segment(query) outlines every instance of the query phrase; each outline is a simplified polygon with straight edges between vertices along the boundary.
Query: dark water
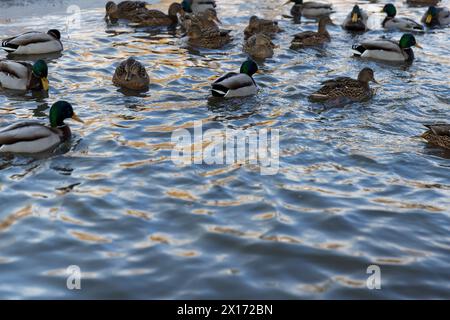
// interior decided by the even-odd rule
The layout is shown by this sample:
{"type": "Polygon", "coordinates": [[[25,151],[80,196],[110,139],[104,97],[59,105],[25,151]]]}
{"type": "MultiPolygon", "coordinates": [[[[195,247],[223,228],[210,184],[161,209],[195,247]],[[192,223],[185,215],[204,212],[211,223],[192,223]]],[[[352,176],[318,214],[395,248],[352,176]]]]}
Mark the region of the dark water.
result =
{"type": "MultiPolygon", "coordinates": [[[[2,37],[26,30],[54,27],[64,30],[64,53],[50,62],[50,97],[26,96],[2,92],[0,96],[0,127],[19,120],[45,119],[50,105],[59,98],[71,101],[86,125],[72,124],[74,138],[66,153],[40,159],[2,157],[0,163],[0,298],[320,298],[450,298],[450,154],[428,145],[419,136],[425,130],[421,123],[450,121],[450,86],[449,29],[442,29],[415,36],[424,49],[415,49],[416,60],[412,66],[393,66],[351,58],[351,43],[385,34],[379,28],[381,3],[360,2],[371,13],[369,33],[353,36],[336,27],[329,27],[333,40],[327,47],[296,52],[287,49],[294,32],[317,29],[312,20],[296,26],[280,16],[290,10],[272,1],[219,1],[219,14],[225,26],[234,30],[235,42],[221,50],[195,50],[187,48],[176,32],[137,30],[124,25],[108,28],[103,21],[103,1],[81,2],[81,29],[68,23],[64,1],[55,5],[54,13],[44,19],[30,16],[42,9],[39,1],[33,1],[24,9],[2,7],[0,30],[2,37]],[[178,128],[190,128],[196,120],[202,120],[204,130],[233,128],[280,129],[280,169],[277,175],[263,176],[256,165],[202,165],[176,166],[171,160],[171,134],[178,128]],[[279,46],[274,57],[260,66],[263,72],[255,76],[261,92],[254,98],[224,102],[209,101],[209,83],[219,74],[239,68],[246,55],[241,53],[243,30],[251,14],[280,19],[285,32],[273,40],[279,46]],[[365,65],[373,68],[380,84],[372,101],[340,108],[326,109],[308,102],[306,98],[326,78],[341,75],[355,76],[365,65]],[[115,66],[128,55],[135,55],[146,65],[152,81],[150,92],[139,96],[125,96],[110,84],[115,66]],[[82,291],[66,289],[66,267],[77,264],[82,270],[82,291]],[[382,290],[366,289],[367,267],[374,264],[381,267],[382,290]]],[[[338,11],[332,18],[340,24],[354,2],[332,1],[338,11]]],[[[409,8],[396,0],[399,13],[419,20],[424,8],[409,8]]],[[[170,0],[156,6],[167,10],[170,0]]],[[[401,33],[388,34],[398,39],[401,33]]]]}

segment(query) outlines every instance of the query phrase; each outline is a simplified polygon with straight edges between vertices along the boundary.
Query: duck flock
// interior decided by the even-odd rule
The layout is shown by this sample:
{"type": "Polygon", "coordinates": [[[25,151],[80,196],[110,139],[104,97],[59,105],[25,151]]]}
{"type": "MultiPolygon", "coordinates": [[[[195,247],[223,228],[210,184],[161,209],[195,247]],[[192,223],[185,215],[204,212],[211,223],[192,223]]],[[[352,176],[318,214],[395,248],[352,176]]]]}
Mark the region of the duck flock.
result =
{"type": "MultiPolygon", "coordinates": [[[[171,4],[167,14],[151,8],[145,1],[124,1],[117,4],[111,1],[105,5],[107,24],[115,24],[119,21],[125,21],[133,26],[152,27],[180,27],[189,44],[194,47],[213,49],[221,48],[233,40],[229,30],[221,28],[221,24],[214,0],[185,0],[171,4]]],[[[381,38],[354,44],[352,50],[355,56],[364,59],[372,59],[394,63],[413,63],[414,57],[413,47],[420,47],[413,34],[423,32],[430,28],[441,28],[450,25],[450,12],[448,8],[438,6],[440,0],[405,0],[410,6],[424,6],[424,13],[420,22],[397,15],[396,7],[392,4],[380,5],[380,10],[387,14],[380,27],[389,30],[395,29],[404,32],[398,41],[381,38]]],[[[64,51],[60,31],[52,29],[47,32],[31,31],[4,39],[0,46],[15,60],[0,60],[0,88],[21,91],[48,91],[50,85],[48,79],[48,64],[43,60],[38,60],[33,64],[16,60],[23,55],[43,55],[64,51]]],[[[258,87],[252,76],[259,71],[257,62],[273,56],[275,46],[272,41],[276,34],[283,31],[275,21],[252,16],[244,32],[244,41],[243,50],[249,57],[243,62],[239,72],[230,72],[220,77],[211,84],[211,95],[220,99],[251,96],[258,94],[258,87]]],[[[71,130],[64,121],[69,118],[83,122],[75,113],[71,104],[65,101],[58,101],[52,105],[49,115],[49,126],[36,122],[18,122],[0,130],[0,152],[28,154],[39,153],[51,150],[71,138],[71,130]]],[[[295,34],[289,47],[293,50],[301,50],[308,47],[321,46],[333,40],[327,30],[327,25],[334,25],[330,16],[335,12],[331,4],[319,2],[308,2],[301,0],[290,0],[284,5],[291,4],[290,15],[283,15],[283,18],[291,19],[296,24],[301,23],[302,17],[318,21],[318,32],[308,31],[295,34]]],[[[321,87],[309,96],[310,101],[317,103],[368,101],[374,94],[368,83],[376,82],[373,69],[363,67],[356,79],[341,77],[324,81],[321,87]]],[[[112,78],[112,84],[118,87],[141,92],[149,90],[150,78],[143,64],[134,57],[130,57],[118,65],[112,78]]],[[[427,124],[428,130],[421,136],[430,143],[450,150],[450,124],[427,124]]],[[[351,32],[367,32],[368,13],[359,6],[355,5],[342,24],[342,28],[351,32]]]]}

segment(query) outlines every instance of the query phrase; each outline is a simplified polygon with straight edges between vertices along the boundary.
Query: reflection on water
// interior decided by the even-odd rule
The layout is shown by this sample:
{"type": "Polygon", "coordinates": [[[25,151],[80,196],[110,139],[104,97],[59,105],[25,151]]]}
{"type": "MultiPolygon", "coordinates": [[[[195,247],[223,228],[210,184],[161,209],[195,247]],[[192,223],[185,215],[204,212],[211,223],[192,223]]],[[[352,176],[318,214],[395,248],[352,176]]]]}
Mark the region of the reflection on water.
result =
{"type": "MultiPolygon", "coordinates": [[[[270,1],[218,1],[220,17],[225,27],[233,29],[234,42],[224,50],[199,50],[188,47],[175,30],[134,29],[125,25],[105,26],[102,1],[90,1],[88,7],[82,0],[82,29],[69,29],[62,14],[26,19],[12,15],[8,22],[1,18],[0,35],[10,35],[31,28],[47,30],[49,26],[65,30],[63,56],[49,58],[51,90],[48,97],[0,92],[0,127],[18,120],[37,119],[45,121],[49,106],[58,99],[70,100],[86,124],[71,123],[74,139],[51,157],[1,157],[0,164],[0,298],[394,298],[449,297],[450,166],[448,152],[426,145],[419,135],[424,131],[423,123],[448,121],[450,96],[448,47],[449,29],[440,29],[415,36],[425,49],[416,49],[416,61],[410,66],[393,66],[351,58],[351,43],[383,35],[378,27],[383,17],[379,12],[381,4],[364,2],[360,4],[371,13],[369,33],[352,35],[337,26],[329,28],[333,41],[323,49],[288,50],[293,33],[317,28],[309,19],[298,26],[283,18],[279,25],[286,31],[273,40],[278,46],[272,59],[266,60],[255,77],[261,91],[250,99],[225,101],[209,98],[209,83],[222,73],[238,69],[245,55],[241,53],[244,27],[253,13],[277,20],[290,9],[270,1]],[[280,130],[280,170],[276,176],[260,176],[260,167],[246,164],[178,167],[170,161],[172,148],[171,133],[178,128],[190,129],[200,119],[205,129],[271,128],[280,130]],[[373,101],[337,108],[327,108],[309,103],[306,98],[326,78],[342,75],[355,76],[364,65],[373,68],[380,83],[373,101]],[[151,89],[145,94],[125,94],[111,84],[112,73],[119,62],[132,54],[146,65],[151,78],[151,89]],[[70,265],[79,265],[83,273],[82,293],[66,290],[65,269],[70,265]],[[382,271],[382,291],[365,289],[366,269],[369,264],[378,264],[382,271]]],[[[334,20],[340,24],[354,3],[336,0],[334,20]]],[[[397,1],[398,12],[419,20],[423,8],[409,8],[397,1]]],[[[170,0],[157,6],[166,11],[170,0]]],[[[391,36],[397,40],[402,34],[392,32],[391,36]]]]}

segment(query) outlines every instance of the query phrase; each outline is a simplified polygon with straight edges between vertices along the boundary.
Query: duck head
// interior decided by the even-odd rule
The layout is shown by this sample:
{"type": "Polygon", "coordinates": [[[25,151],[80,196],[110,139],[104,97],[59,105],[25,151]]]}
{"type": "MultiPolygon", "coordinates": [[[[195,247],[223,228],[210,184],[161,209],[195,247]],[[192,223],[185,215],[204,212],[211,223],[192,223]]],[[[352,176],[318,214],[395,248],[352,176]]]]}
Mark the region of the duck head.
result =
{"type": "Polygon", "coordinates": [[[240,73],[244,73],[250,76],[250,77],[257,72],[258,72],[258,66],[255,61],[251,60],[253,59],[248,59],[242,64],[240,69],[240,73]]]}
{"type": "Polygon", "coordinates": [[[39,60],[34,63],[34,64],[32,68],[32,73],[33,77],[39,80],[39,85],[37,86],[40,90],[42,88],[43,90],[48,91],[49,89],[48,72],[48,68],[47,63],[43,60],[39,60]]]}
{"type": "Polygon", "coordinates": [[[72,119],[79,122],[83,122],[74,112],[71,104],[65,101],[59,101],[55,103],[51,107],[49,115],[50,123],[50,124],[53,128],[65,126],[64,120],[67,119],[72,119]]]}
{"type": "Polygon", "coordinates": [[[374,71],[370,68],[364,68],[359,72],[358,77],[358,81],[367,84],[371,81],[371,82],[378,83],[375,79],[374,76],[374,71]]]}
{"type": "Polygon", "coordinates": [[[437,16],[438,12],[437,8],[434,6],[430,6],[427,11],[425,15],[426,15],[425,22],[428,25],[430,25],[432,22],[437,16]]]}
{"type": "Polygon", "coordinates": [[[389,3],[384,6],[381,12],[385,12],[386,13],[388,17],[395,17],[397,12],[395,6],[393,4],[389,3]]]}
{"type": "Polygon", "coordinates": [[[351,21],[354,23],[358,22],[358,21],[362,16],[361,10],[359,6],[357,5],[355,5],[352,10],[351,15],[351,21]]]}
{"type": "Polygon", "coordinates": [[[402,36],[399,42],[399,46],[403,49],[412,48],[410,47],[415,46],[419,48],[422,48],[416,41],[415,37],[412,34],[408,33],[402,36]]]}
{"type": "Polygon", "coordinates": [[[106,15],[110,17],[112,19],[118,19],[118,7],[116,3],[112,1],[110,1],[106,3],[105,7],[106,11],[106,15]]]}
{"type": "Polygon", "coordinates": [[[52,29],[48,31],[47,34],[58,40],[62,39],[61,38],[61,34],[59,30],[55,29],[52,29]]]}

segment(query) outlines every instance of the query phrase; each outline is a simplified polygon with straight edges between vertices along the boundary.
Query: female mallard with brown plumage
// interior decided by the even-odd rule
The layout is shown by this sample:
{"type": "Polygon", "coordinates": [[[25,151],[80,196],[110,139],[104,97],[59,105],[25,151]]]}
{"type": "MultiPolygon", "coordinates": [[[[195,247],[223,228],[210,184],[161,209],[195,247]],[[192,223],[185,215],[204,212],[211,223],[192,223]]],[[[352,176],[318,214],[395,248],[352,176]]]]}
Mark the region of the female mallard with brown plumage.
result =
{"type": "Polygon", "coordinates": [[[368,17],[367,13],[363,10],[357,5],[354,5],[352,11],[348,14],[343,23],[343,28],[350,31],[366,31],[367,29],[367,25],[368,17]]]}
{"type": "Polygon", "coordinates": [[[188,44],[192,46],[210,49],[218,49],[231,42],[232,38],[229,30],[220,30],[216,28],[210,28],[202,29],[198,24],[188,25],[187,38],[188,36],[188,44]]]}
{"type": "Polygon", "coordinates": [[[357,80],[347,77],[339,77],[335,79],[326,81],[322,83],[323,85],[319,90],[309,96],[310,101],[317,102],[326,102],[338,99],[346,99],[355,102],[359,102],[369,100],[373,95],[373,90],[369,87],[369,82],[377,83],[375,79],[373,70],[369,68],[364,68],[359,72],[357,80]]]}
{"type": "Polygon", "coordinates": [[[144,1],[123,1],[118,4],[112,1],[108,1],[105,6],[106,12],[105,20],[111,22],[115,22],[119,19],[124,19],[131,20],[138,14],[143,11],[147,10],[148,3],[144,1]]]}
{"type": "Polygon", "coordinates": [[[318,32],[308,31],[302,32],[295,35],[291,43],[291,49],[297,49],[310,46],[315,46],[323,44],[330,41],[331,37],[326,28],[327,25],[333,25],[332,21],[329,16],[325,16],[320,18],[318,25],[318,32]]]}
{"type": "Polygon", "coordinates": [[[266,19],[261,19],[256,16],[252,16],[249,21],[249,25],[245,28],[244,32],[245,38],[246,39],[257,33],[263,33],[270,37],[276,34],[277,33],[282,31],[280,27],[279,28],[278,23],[279,22],[266,19]]]}
{"type": "Polygon", "coordinates": [[[31,122],[31,121],[14,124],[0,130],[0,153],[14,153],[29,154],[45,152],[56,147],[60,144],[70,139],[71,135],[71,131],[68,125],[63,121],[70,118],[82,122],[74,112],[70,103],[63,101],[59,101],[51,106],[49,117],[50,127],[38,122],[31,122]]]}
{"type": "Polygon", "coordinates": [[[275,46],[271,40],[270,37],[262,33],[258,33],[245,40],[243,48],[244,52],[248,53],[252,58],[256,59],[260,59],[260,60],[272,57],[274,53],[275,46]]]}
{"type": "Polygon", "coordinates": [[[438,146],[443,148],[450,149],[450,124],[436,124],[432,125],[425,125],[429,130],[425,132],[422,136],[428,143],[438,146]]]}
{"type": "Polygon", "coordinates": [[[48,91],[49,87],[48,76],[48,68],[47,63],[43,60],[38,60],[32,65],[26,62],[22,62],[9,60],[0,60],[0,87],[7,89],[23,91],[32,90],[36,91],[41,90],[48,91]]]}
{"type": "Polygon", "coordinates": [[[144,66],[134,58],[131,57],[121,63],[116,69],[113,78],[113,85],[127,89],[138,91],[144,91],[148,90],[150,82],[149,76],[144,66]]]}
{"type": "Polygon", "coordinates": [[[129,19],[140,26],[167,26],[176,25],[178,22],[178,15],[182,13],[183,11],[181,4],[177,3],[172,3],[168,10],[168,15],[158,10],[150,10],[148,9],[139,11],[135,16],[129,19]]]}

